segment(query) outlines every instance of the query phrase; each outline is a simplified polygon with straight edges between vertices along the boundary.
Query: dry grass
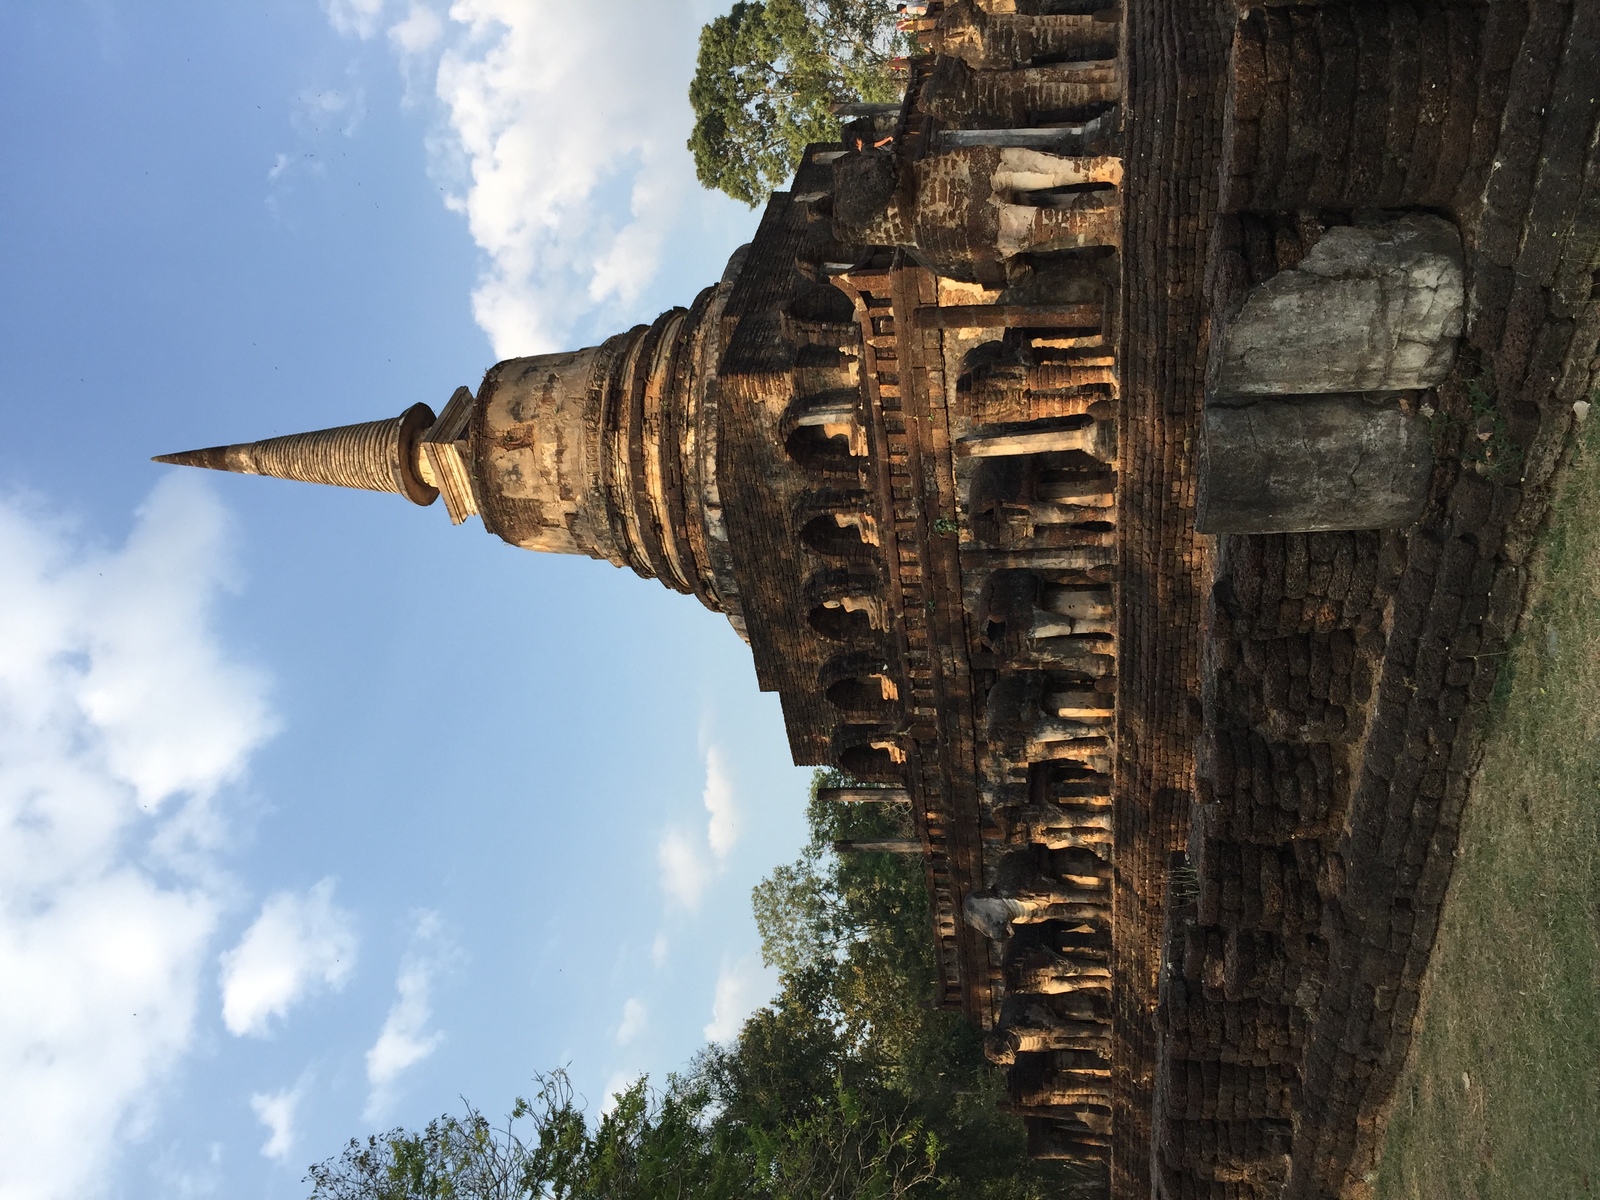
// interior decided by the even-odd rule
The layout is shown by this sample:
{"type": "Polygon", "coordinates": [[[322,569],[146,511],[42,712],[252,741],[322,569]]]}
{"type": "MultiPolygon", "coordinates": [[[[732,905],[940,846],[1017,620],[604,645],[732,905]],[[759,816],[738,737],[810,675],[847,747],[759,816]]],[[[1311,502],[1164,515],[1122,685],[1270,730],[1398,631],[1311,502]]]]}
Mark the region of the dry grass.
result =
{"type": "Polygon", "coordinates": [[[1430,970],[1427,1000],[1412,1063],[1401,1078],[1376,1182],[1379,1200],[1600,1197],[1600,412],[1584,425],[1535,566],[1534,598],[1495,698],[1486,755],[1465,816],[1460,853],[1430,970]]]}

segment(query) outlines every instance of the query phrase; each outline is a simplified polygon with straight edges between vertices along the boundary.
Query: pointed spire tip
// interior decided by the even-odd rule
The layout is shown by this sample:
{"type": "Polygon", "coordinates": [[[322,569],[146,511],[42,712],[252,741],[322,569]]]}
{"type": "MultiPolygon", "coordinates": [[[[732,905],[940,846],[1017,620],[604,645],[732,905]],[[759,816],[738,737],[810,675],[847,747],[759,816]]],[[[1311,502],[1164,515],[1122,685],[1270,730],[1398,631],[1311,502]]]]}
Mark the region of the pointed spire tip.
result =
{"type": "Polygon", "coordinates": [[[166,464],[226,470],[226,453],[229,447],[214,447],[153,456],[151,461],[166,464]]]}

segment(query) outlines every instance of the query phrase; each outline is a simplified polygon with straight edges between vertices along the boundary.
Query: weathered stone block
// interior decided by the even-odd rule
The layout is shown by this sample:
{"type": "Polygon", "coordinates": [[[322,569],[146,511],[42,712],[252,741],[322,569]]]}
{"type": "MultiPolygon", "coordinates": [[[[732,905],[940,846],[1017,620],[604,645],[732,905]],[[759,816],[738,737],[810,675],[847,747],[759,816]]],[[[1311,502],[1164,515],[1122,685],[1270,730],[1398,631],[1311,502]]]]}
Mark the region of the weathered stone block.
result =
{"type": "Polygon", "coordinates": [[[1410,214],[1396,220],[1330,228],[1295,267],[1281,272],[1249,290],[1239,311],[1222,322],[1212,351],[1210,395],[1268,395],[1420,389],[1438,384],[1448,372],[1463,325],[1465,298],[1461,243],[1454,225],[1429,214],[1410,214]]]}
{"type": "Polygon", "coordinates": [[[1268,398],[1249,404],[1208,406],[1204,415],[1195,528],[1204,533],[1269,533],[1297,531],[1399,528],[1414,522],[1425,501],[1433,461],[1432,444],[1426,425],[1392,399],[1343,394],[1268,398]]]}

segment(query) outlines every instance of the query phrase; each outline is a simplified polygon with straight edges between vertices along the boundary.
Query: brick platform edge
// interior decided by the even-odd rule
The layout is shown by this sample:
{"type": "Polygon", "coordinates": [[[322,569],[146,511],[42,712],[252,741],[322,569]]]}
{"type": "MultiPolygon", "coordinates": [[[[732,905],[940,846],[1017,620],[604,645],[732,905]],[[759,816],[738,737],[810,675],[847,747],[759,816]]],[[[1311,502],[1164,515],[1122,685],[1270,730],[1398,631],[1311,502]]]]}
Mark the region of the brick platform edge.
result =
{"type": "Polygon", "coordinates": [[[1198,538],[1192,533],[1192,447],[1204,365],[1206,241],[1214,224],[1232,5],[1134,3],[1128,7],[1129,169],[1124,317],[1121,797],[1117,835],[1117,955],[1120,989],[1114,1194],[1120,1197],[1362,1197],[1411,1036],[1482,734],[1482,719],[1525,597],[1527,555],[1546,512],[1576,402],[1599,383],[1600,266],[1600,5],[1543,0],[1478,6],[1473,160],[1485,163],[1448,211],[1467,243],[1472,321],[1454,375],[1431,396],[1440,456],[1424,517],[1405,532],[1198,538]]]}
{"type": "Polygon", "coordinates": [[[1121,447],[1119,466],[1119,699],[1114,901],[1115,1077],[1112,1196],[1150,1196],[1151,1122],[1156,1055],[1154,1012],[1162,922],[1162,899],[1169,854],[1185,844],[1200,707],[1199,665],[1207,550],[1194,531],[1194,445],[1203,398],[1205,356],[1203,283],[1208,242],[1216,212],[1231,8],[1203,3],[1131,0],[1124,16],[1127,180],[1124,236],[1121,447]]]}

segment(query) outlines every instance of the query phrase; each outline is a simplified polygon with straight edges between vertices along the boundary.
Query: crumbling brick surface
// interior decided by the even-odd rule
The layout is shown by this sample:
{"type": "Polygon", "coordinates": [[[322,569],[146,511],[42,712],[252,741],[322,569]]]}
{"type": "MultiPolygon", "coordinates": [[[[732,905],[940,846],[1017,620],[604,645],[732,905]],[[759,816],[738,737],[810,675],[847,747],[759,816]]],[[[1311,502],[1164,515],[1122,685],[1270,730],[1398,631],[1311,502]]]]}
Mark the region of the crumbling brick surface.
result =
{"type": "Polygon", "coordinates": [[[1193,531],[1194,494],[1193,449],[1203,397],[1205,329],[1202,287],[1208,241],[1217,205],[1229,5],[1136,0],[1126,8],[1126,85],[1124,254],[1119,548],[1119,667],[1114,944],[1117,979],[1113,1012],[1116,1052],[1113,1195],[1148,1196],[1156,1037],[1153,1015],[1162,917],[1162,890],[1169,852],[1184,843],[1199,698],[1199,637],[1206,568],[1203,546],[1193,531]]]}
{"type": "MultiPolygon", "coordinates": [[[[1474,317],[1453,376],[1419,401],[1436,411],[1438,461],[1425,514],[1408,532],[1219,537],[1205,615],[1203,710],[1186,847],[1167,880],[1154,1096],[1156,1194],[1171,1197],[1365,1195],[1388,1103],[1408,1048],[1480,741],[1483,714],[1523,601],[1527,551],[1548,507],[1550,483],[1572,421],[1571,405],[1595,386],[1600,315],[1600,161],[1595,147],[1600,9],[1538,0],[1477,8],[1387,6],[1391,63],[1440,37],[1450,52],[1432,68],[1452,98],[1441,116],[1413,121],[1417,151],[1403,162],[1390,154],[1402,94],[1392,88],[1357,102],[1349,141],[1329,134],[1334,153],[1367,137],[1374,153],[1348,160],[1351,178],[1374,180],[1386,202],[1448,203],[1467,244],[1474,317]],[[1364,104],[1383,120],[1385,153],[1377,154],[1376,128],[1358,129],[1364,104]],[[1244,1069],[1285,1071],[1283,1093],[1274,1090],[1244,1069]],[[1289,1111],[1264,1111],[1286,1095],[1289,1111]]],[[[1223,218],[1209,276],[1212,303],[1295,253],[1294,230],[1318,216],[1304,211],[1223,218]]],[[[1230,204],[1302,210],[1329,201],[1283,154],[1230,145],[1230,204]],[[1248,188],[1237,162],[1258,164],[1248,188]]],[[[1265,71],[1280,96],[1293,96],[1299,57],[1335,45],[1345,15],[1329,7],[1258,12],[1245,22],[1278,34],[1290,68],[1242,56],[1243,69],[1265,71]]]]}
{"type": "Polygon", "coordinates": [[[1251,8],[1235,27],[1223,206],[1230,211],[1413,206],[1446,207],[1456,202],[1473,166],[1471,147],[1491,140],[1504,102],[1506,15],[1476,6],[1365,0],[1355,3],[1251,8]]]}
{"type": "MultiPolygon", "coordinates": [[[[796,582],[811,577],[819,562],[799,541],[797,528],[816,513],[830,511],[822,501],[841,495],[853,500],[860,478],[834,478],[824,493],[815,475],[786,460],[775,468],[771,448],[784,445],[783,414],[796,398],[797,359],[804,346],[839,347],[854,355],[860,338],[846,302],[842,321],[825,311],[812,313],[804,303],[820,289],[797,269],[797,259],[811,223],[789,194],[776,193],[769,202],[722,315],[728,347],[716,380],[726,430],[739,430],[742,436],[724,438],[717,460],[724,514],[758,681],[763,690],[779,692],[794,761],[808,766],[833,761],[832,737],[841,720],[816,687],[820,671],[836,647],[815,636],[807,624],[807,594],[796,582]]],[[[808,158],[793,183],[796,190],[821,187],[829,173],[808,158]]],[[[868,561],[857,566],[875,578],[882,568],[868,561]]]]}

